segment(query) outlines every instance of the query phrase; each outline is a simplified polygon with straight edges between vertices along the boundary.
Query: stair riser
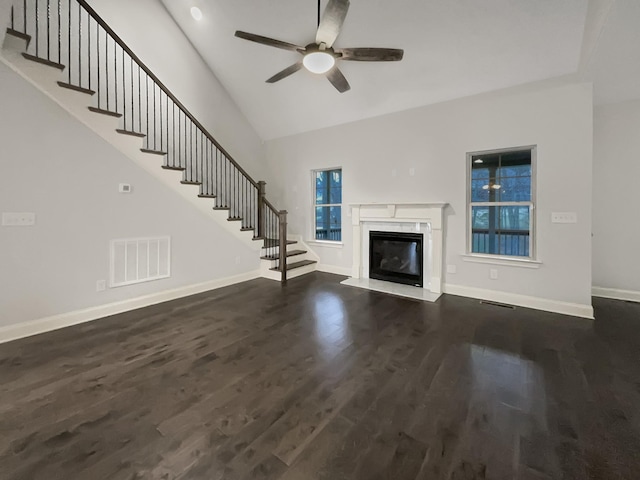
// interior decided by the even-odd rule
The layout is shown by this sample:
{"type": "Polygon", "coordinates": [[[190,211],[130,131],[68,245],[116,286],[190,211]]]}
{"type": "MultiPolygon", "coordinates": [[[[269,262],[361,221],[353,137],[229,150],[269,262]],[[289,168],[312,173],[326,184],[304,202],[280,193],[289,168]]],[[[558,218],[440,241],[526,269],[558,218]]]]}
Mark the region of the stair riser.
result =
{"type": "MultiPolygon", "coordinates": [[[[287,278],[292,279],[306,274],[311,273],[316,270],[317,264],[313,264],[287,271],[287,278]]],[[[281,272],[269,271],[270,270],[265,271],[261,269],[261,277],[271,279],[277,281],[281,281],[281,272]]]]}

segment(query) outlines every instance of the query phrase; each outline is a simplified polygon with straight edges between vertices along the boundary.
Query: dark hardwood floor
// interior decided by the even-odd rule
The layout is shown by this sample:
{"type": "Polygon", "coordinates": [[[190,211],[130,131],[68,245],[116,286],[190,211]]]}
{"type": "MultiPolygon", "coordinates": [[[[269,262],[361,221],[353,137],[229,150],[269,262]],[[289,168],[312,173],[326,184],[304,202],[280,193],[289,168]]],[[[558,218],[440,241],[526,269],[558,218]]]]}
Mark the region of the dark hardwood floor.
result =
{"type": "Polygon", "coordinates": [[[261,279],[0,346],[0,476],[1,480],[146,479],[400,480],[479,479],[540,480],[557,479],[640,479],[640,305],[595,298],[596,322],[523,309],[514,310],[480,304],[476,300],[447,296],[432,304],[341,286],[339,276],[316,273],[291,280],[284,289],[276,282],[261,279]]]}

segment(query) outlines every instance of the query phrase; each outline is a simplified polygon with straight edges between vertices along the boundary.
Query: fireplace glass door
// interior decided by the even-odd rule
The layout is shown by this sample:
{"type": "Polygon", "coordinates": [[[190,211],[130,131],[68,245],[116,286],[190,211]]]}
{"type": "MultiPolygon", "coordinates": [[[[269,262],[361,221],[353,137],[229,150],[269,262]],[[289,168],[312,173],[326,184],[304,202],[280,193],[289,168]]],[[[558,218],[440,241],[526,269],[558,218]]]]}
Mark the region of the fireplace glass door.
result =
{"type": "Polygon", "coordinates": [[[423,234],[390,232],[371,231],[369,246],[369,278],[388,281],[415,286],[423,287],[423,234]]]}

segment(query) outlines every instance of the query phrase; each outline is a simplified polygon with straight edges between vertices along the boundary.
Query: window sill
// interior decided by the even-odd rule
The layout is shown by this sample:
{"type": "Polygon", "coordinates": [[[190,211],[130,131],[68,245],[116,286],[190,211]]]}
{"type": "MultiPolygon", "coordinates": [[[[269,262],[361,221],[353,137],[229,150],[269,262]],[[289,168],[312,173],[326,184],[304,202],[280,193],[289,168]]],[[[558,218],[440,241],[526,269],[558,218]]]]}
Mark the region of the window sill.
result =
{"type": "Polygon", "coordinates": [[[311,240],[306,240],[305,243],[320,247],[339,248],[343,248],[343,242],[333,241],[311,240]]]}
{"type": "Polygon", "coordinates": [[[463,261],[475,263],[509,266],[534,269],[539,269],[543,262],[537,260],[525,258],[518,258],[495,256],[472,254],[461,254],[463,261]]]}

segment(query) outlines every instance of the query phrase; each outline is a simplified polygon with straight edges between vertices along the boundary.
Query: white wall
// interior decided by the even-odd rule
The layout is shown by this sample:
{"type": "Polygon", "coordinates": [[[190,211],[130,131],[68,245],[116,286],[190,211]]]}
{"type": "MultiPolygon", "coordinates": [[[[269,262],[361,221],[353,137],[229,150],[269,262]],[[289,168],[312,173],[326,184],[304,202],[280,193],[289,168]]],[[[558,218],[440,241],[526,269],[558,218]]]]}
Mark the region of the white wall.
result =
{"type": "Polygon", "coordinates": [[[256,270],[259,262],[257,253],[246,247],[177,194],[160,183],[0,62],[0,212],[36,212],[37,224],[33,227],[0,227],[0,328],[54,315],[256,270]],[[96,293],[96,280],[108,278],[108,248],[110,239],[170,234],[172,241],[172,278],[96,293]],[[132,183],[134,192],[130,196],[117,193],[119,182],[132,183]]]}
{"type": "Polygon", "coordinates": [[[90,0],[90,4],[132,50],[210,132],[222,146],[256,181],[265,179],[264,149],[260,138],[214,75],[170,16],[159,0],[90,0]]]}
{"type": "Polygon", "coordinates": [[[267,142],[267,160],[270,168],[281,175],[280,203],[290,210],[290,230],[311,237],[311,169],[342,166],[344,179],[343,248],[314,247],[323,264],[346,268],[352,266],[352,240],[348,204],[363,202],[447,202],[451,204],[446,213],[445,263],[457,265],[457,273],[446,275],[446,284],[498,291],[587,306],[591,305],[591,226],[592,96],[590,84],[527,87],[425,107],[267,142]],[[537,227],[539,259],[543,262],[539,269],[499,266],[499,280],[488,280],[489,265],[465,262],[461,256],[465,251],[465,171],[466,152],[537,144],[537,227]],[[579,222],[574,225],[551,224],[551,211],[572,211],[577,213],[579,222]],[[409,168],[415,168],[415,176],[409,176],[409,168]]]}
{"type": "Polygon", "coordinates": [[[596,107],[595,111],[594,126],[594,152],[593,173],[595,181],[593,195],[594,206],[593,211],[593,283],[595,287],[636,292],[640,300],[640,224],[639,220],[640,192],[638,185],[640,178],[640,101],[635,101],[596,107]]]}

